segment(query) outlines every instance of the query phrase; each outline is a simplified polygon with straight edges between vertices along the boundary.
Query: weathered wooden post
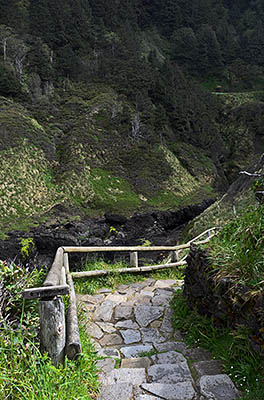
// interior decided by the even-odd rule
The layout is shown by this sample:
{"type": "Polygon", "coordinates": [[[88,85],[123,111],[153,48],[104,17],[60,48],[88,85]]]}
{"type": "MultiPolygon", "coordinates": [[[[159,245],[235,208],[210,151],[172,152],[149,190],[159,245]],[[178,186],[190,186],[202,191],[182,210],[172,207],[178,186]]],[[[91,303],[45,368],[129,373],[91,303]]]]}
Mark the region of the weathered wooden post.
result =
{"type": "Polygon", "coordinates": [[[169,262],[174,263],[174,262],[178,262],[179,258],[179,252],[177,251],[172,251],[169,256],[170,258],[169,257],[169,262]]]}
{"type": "MultiPolygon", "coordinates": [[[[42,351],[47,351],[54,365],[56,366],[64,362],[64,357],[66,337],[65,316],[64,302],[61,296],[56,296],[54,297],[44,297],[39,302],[40,328],[40,345],[42,351]]],[[[55,259],[43,285],[45,287],[58,286],[61,282],[61,278],[63,258],[63,249],[59,248],[56,253],[55,259]]]]}
{"type": "Polygon", "coordinates": [[[130,265],[132,265],[134,267],[138,268],[138,252],[136,251],[134,252],[130,252],[130,265]]]}
{"type": "Polygon", "coordinates": [[[42,352],[48,352],[53,364],[56,366],[63,364],[64,360],[65,340],[65,317],[64,304],[61,296],[58,296],[50,300],[43,300],[39,301],[40,325],[40,344],[42,352]]]}
{"type": "Polygon", "coordinates": [[[76,298],[73,281],[69,269],[68,253],[64,253],[64,267],[66,271],[68,284],[70,289],[69,296],[70,303],[67,312],[67,318],[66,316],[67,321],[66,326],[67,330],[66,339],[66,349],[65,353],[70,360],[78,358],[81,353],[81,344],[78,323],[77,306],[76,302],[76,298]]]}

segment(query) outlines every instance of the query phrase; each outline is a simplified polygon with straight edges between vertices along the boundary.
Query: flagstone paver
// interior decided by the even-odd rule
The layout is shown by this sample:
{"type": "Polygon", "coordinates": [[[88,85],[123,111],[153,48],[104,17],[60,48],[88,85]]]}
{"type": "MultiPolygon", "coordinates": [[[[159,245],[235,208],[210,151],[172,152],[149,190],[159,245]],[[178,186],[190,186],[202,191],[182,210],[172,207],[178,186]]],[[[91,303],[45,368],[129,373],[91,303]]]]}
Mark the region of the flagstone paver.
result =
{"type": "Polygon", "coordinates": [[[121,335],[123,338],[125,344],[128,344],[137,343],[141,341],[141,337],[140,332],[134,329],[127,329],[125,330],[120,330],[121,335]]]}
{"type": "Polygon", "coordinates": [[[102,330],[101,330],[99,326],[94,323],[90,321],[91,322],[88,322],[86,326],[86,330],[87,334],[93,338],[99,339],[103,337],[104,334],[102,330]]]}
{"type": "Polygon", "coordinates": [[[107,333],[112,333],[116,332],[116,330],[113,324],[105,322],[97,322],[97,324],[101,329],[102,330],[107,333]]]}
{"type": "Polygon", "coordinates": [[[99,340],[99,342],[102,346],[113,345],[121,345],[123,343],[122,338],[116,333],[112,333],[114,334],[105,334],[102,339],[99,340]]]}
{"type": "Polygon", "coordinates": [[[139,357],[141,358],[137,358],[123,359],[121,362],[121,368],[149,368],[151,364],[151,360],[147,357],[139,357]]]}
{"type": "Polygon", "coordinates": [[[141,355],[142,353],[144,354],[155,350],[151,344],[139,344],[141,345],[136,345],[124,347],[120,348],[120,352],[122,353],[124,357],[129,358],[133,358],[133,357],[141,355]]]}
{"type": "Polygon", "coordinates": [[[157,328],[141,328],[140,330],[142,338],[142,342],[145,343],[161,343],[165,341],[166,340],[159,332],[157,328]]]}
{"type": "Polygon", "coordinates": [[[194,400],[196,394],[192,384],[189,380],[185,382],[181,382],[176,384],[154,383],[147,384],[142,384],[142,388],[151,393],[152,394],[159,396],[158,398],[169,400],[194,400]]]}
{"type": "Polygon", "coordinates": [[[115,324],[115,328],[134,329],[139,329],[139,325],[135,322],[134,322],[131,320],[122,320],[124,321],[120,321],[115,324]]]}
{"type": "Polygon", "coordinates": [[[210,354],[201,348],[188,349],[180,332],[173,329],[173,316],[169,304],[175,291],[182,287],[182,282],[174,280],[155,280],[151,278],[141,282],[137,282],[130,285],[121,285],[114,291],[107,289],[100,289],[96,295],[78,295],[77,299],[89,316],[89,320],[86,328],[93,341],[95,349],[102,358],[97,364],[101,389],[97,400],[233,400],[238,398],[239,393],[228,376],[222,373],[221,362],[217,360],[212,360],[210,354]]]}
{"type": "Polygon", "coordinates": [[[186,360],[179,363],[171,364],[158,364],[151,366],[148,370],[148,375],[151,382],[163,383],[174,384],[185,381],[192,381],[191,373],[186,360]]]}
{"type": "Polygon", "coordinates": [[[164,312],[164,307],[153,306],[149,305],[138,305],[140,306],[135,306],[134,310],[136,322],[142,327],[146,327],[153,321],[160,318],[163,314],[164,312]]]}
{"type": "Polygon", "coordinates": [[[127,381],[128,375],[131,382],[135,385],[140,385],[144,383],[146,383],[146,372],[145,368],[119,368],[121,369],[116,369],[112,370],[109,374],[104,375],[104,384],[107,385],[111,385],[117,383],[128,383],[127,381]]]}
{"type": "Polygon", "coordinates": [[[218,375],[206,375],[201,377],[199,383],[201,392],[204,396],[209,398],[213,400],[231,400],[239,398],[239,393],[230,378],[225,374],[220,374],[218,375]]]}
{"type": "Polygon", "coordinates": [[[186,358],[180,353],[172,350],[173,351],[165,351],[167,352],[157,354],[151,357],[155,365],[156,364],[179,364],[182,362],[186,362],[186,358]]]}
{"type": "Polygon", "coordinates": [[[113,305],[111,304],[101,304],[96,310],[94,314],[94,320],[96,321],[101,320],[105,322],[111,321],[112,316],[113,312],[113,305]]]}

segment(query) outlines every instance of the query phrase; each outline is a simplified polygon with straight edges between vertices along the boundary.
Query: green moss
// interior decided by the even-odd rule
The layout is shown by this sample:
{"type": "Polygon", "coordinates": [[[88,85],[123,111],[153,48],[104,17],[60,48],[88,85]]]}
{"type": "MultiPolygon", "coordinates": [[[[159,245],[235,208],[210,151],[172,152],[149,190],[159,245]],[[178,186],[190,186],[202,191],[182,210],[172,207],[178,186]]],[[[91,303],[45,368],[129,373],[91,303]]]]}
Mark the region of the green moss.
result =
{"type": "Polygon", "coordinates": [[[13,217],[5,217],[0,219],[0,239],[3,240],[7,239],[9,237],[5,234],[9,231],[14,230],[16,230],[25,232],[29,232],[30,229],[38,226],[40,222],[44,222],[44,219],[39,216],[40,217],[30,217],[22,215],[14,219],[13,217]]]}
{"type": "MultiPolygon", "coordinates": [[[[203,169],[204,175],[201,174],[197,177],[193,176],[182,164],[174,153],[165,147],[161,147],[167,161],[171,168],[172,172],[166,181],[163,182],[163,189],[159,191],[156,195],[152,197],[148,200],[148,204],[156,208],[164,209],[181,207],[200,202],[206,198],[216,197],[210,182],[213,180],[212,176],[214,171],[211,167],[210,160],[205,155],[203,160],[206,165],[203,169]]],[[[172,147],[175,149],[176,145],[172,147]]]]}
{"type": "Polygon", "coordinates": [[[100,209],[110,211],[114,211],[125,212],[132,211],[138,207],[141,202],[139,197],[132,189],[129,183],[125,179],[118,177],[112,175],[109,171],[97,168],[91,170],[91,175],[90,180],[93,188],[94,194],[93,202],[91,204],[92,208],[100,209]]]}
{"type": "Polygon", "coordinates": [[[214,95],[219,96],[221,97],[225,104],[233,107],[237,107],[247,103],[255,101],[257,96],[259,92],[255,92],[253,91],[251,92],[230,92],[222,93],[224,92],[219,93],[215,92],[214,95]]]}
{"type": "Polygon", "coordinates": [[[172,208],[177,208],[180,206],[181,202],[179,198],[172,193],[167,191],[160,191],[156,196],[150,199],[149,198],[148,204],[158,209],[164,210],[172,208]]]}
{"type": "Polygon", "coordinates": [[[174,193],[167,191],[161,191],[153,198],[149,199],[148,204],[158,209],[165,210],[176,208],[183,207],[190,205],[199,203],[206,199],[212,198],[216,198],[216,193],[213,188],[209,185],[201,185],[198,189],[184,196],[178,196],[174,193]]]}

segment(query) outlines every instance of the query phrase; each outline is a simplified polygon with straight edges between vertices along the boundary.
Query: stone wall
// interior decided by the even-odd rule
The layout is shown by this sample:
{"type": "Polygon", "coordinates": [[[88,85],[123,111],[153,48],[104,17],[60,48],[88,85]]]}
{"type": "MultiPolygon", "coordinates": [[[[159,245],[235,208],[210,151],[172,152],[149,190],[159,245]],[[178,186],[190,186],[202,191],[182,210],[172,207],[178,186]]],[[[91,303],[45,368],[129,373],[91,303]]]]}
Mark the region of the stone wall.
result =
{"type": "Polygon", "coordinates": [[[205,251],[200,249],[196,246],[192,244],[187,261],[187,266],[185,274],[184,295],[187,300],[188,306],[192,309],[196,308],[199,313],[213,318],[214,323],[218,326],[228,326],[234,328],[241,324],[248,327],[251,333],[249,338],[251,345],[255,351],[264,353],[264,290],[253,293],[251,289],[239,283],[235,283],[234,279],[227,277],[219,277],[218,270],[214,269],[209,258],[209,250],[205,251]]]}

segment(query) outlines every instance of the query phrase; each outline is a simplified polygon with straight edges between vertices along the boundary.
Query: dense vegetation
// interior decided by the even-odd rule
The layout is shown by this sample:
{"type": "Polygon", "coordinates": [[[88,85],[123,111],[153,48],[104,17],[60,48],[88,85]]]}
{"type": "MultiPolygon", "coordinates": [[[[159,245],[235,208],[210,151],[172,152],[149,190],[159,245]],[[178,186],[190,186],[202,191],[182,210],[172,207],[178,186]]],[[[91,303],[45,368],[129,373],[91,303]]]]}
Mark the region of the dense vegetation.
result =
{"type": "MultiPolygon", "coordinates": [[[[74,219],[79,212],[94,215],[109,211],[129,214],[136,210],[173,208],[199,201],[223,191],[236,179],[238,171],[246,168],[263,149],[264,3],[260,0],[107,0],[0,0],[0,232],[24,225],[36,223],[35,216],[47,212],[60,203],[70,210],[74,219]]],[[[66,369],[56,370],[37,348],[37,317],[35,305],[21,303],[21,293],[25,285],[37,284],[42,278],[36,273],[26,278],[25,270],[16,265],[0,262],[0,351],[0,393],[11,399],[52,398],[59,385],[62,389],[60,399],[81,396],[95,396],[97,388],[94,362],[96,357],[85,336],[86,348],[79,364],[69,363],[66,369]]],[[[263,284],[263,208],[250,212],[224,229],[213,244],[216,268],[259,291],[263,284]]],[[[227,372],[247,390],[252,399],[263,398],[263,389],[253,382],[261,375],[260,362],[245,345],[247,333],[240,331],[235,333],[236,345],[224,331],[222,340],[210,324],[192,316],[180,302],[181,315],[175,318],[198,340],[212,350],[212,342],[218,346],[218,354],[223,354],[227,372]],[[208,340],[210,330],[213,338],[208,340]],[[233,365],[239,354],[241,358],[233,365]]],[[[205,221],[206,227],[221,220],[217,204],[211,208],[215,218],[205,221]]],[[[110,280],[92,281],[91,289],[96,289],[99,284],[114,285],[118,277],[114,275],[110,280]]],[[[226,219],[234,216],[231,204],[226,219]]],[[[87,290],[84,282],[77,289],[87,290]]]]}
{"type": "MultiPolygon", "coordinates": [[[[218,300],[215,304],[216,313],[212,314],[205,297],[193,297],[195,305],[190,311],[190,303],[181,293],[176,294],[173,303],[175,327],[184,333],[186,343],[190,345],[198,345],[204,347],[212,353],[213,357],[222,361],[225,373],[227,373],[242,391],[241,399],[262,400],[264,395],[263,374],[264,370],[263,355],[263,307],[256,305],[258,300],[263,303],[264,250],[264,212],[263,206],[245,208],[243,215],[226,224],[211,242],[205,245],[210,256],[208,266],[202,271],[207,278],[201,284],[206,286],[206,282],[218,300]],[[259,325],[247,323],[246,318],[251,322],[255,316],[259,316],[259,325]],[[221,282],[226,282],[227,285],[224,290],[218,292],[221,282]],[[237,318],[234,324],[234,315],[243,314],[244,320],[237,318]],[[258,344],[258,353],[254,345],[254,339],[258,344]],[[258,333],[254,330],[258,325],[258,333]]],[[[263,185],[263,180],[258,181],[263,185]]]]}
{"type": "Polygon", "coordinates": [[[178,63],[187,71],[196,76],[203,75],[206,79],[209,75],[221,77],[231,86],[239,83],[248,86],[263,66],[263,27],[264,6],[260,0],[229,1],[225,0],[184,0],[169,0],[159,1],[135,0],[127,2],[113,1],[78,0],[74,2],[70,0],[53,2],[41,0],[31,1],[1,0],[0,7],[2,30],[2,40],[12,37],[12,29],[21,35],[31,47],[29,54],[25,48],[20,60],[24,55],[31,60],[30,69],[38,73],[44,80],[68,76],[75,79],[89,80],[93,77],[118,80],[119,85],[123,74],[146,89],[146,82],[152,78],[147,72],[153,72],[160,63],[160,58],[167,58],[178,63]],[[166,54],[159,54],[159,49],[146,49],[142,59],[140,34],[154,28],[162,39],[167,42],[164,48],[166,54]],[[49,64],[51,60],[45,55],[43,46],[45,42],[54,53],[55,72],[49,64]],[[32,36],[39,37],[39,41],[32,43],[32,36]],[[139,67],[142,74],[135,70],[135,66],[139,67]]]}
{"type": "MultiPolygon", "coordinates": [[[[65,368],[54,368],[46,355],[41,355],[38,348],[38,319],[35,301],[22,301],[22,292],[25,287],[41,284],[44,272],[35,271],[29,275],[25,269],[13,263],[0,262],[1,297],[0,310],[2,322],[0,326],[0,393],[11,399],[44,399],[56,396],[62,399],[80,397],[88,400],[95,398],[98,387],[95,364],[96,355],[85,332],[85,320],[80,314],[80,324],[83,348],[83,354],[78,362],[66,361],[65,368]]],[[[213,319],[209,319],[189,310],[182,295],[178,293],[175,297],[173,303],[175,327],[185,333],[185,340],[188,345],[199,345],[210,351],[213,357],[222,361],[224,369],[243,392],[242,398],[246,400],[263,400],[263,358],[253,352],[248,343],[249,330],[241,325],[232,331],[227,328],[215,328],[213,319]]],[[[235,278],[234,283],[251,285],[253,297],[261,288],[263,275],[263,207],[247,211],[244,216],[225,226],[211,244],[211,254],[214,270],[218,269],[220,275],[235,278]]],[[[77,282],[76,287],[79,293],[93,293],[101,287],[114,288],[121,283],[129,283],[151,276],[156,279],[168,278],[179,279],[183,278],[182,270],[171,270],[138,276],[114,274],[108,277],[102,277],[95,279],[84,279],[77,282]]],[[[120,264],[109,265],[103,260],[93,260],[84,264],[82,270],[107,269],[115,269],[125,266],[120,264]]]]}
{"type": "Polygon", "coordinates": [[[190,311],[182,294],[183,293],[176,293],[172,306],[174,311],[174,326],[181,331],[184,335],[185,342],[190,346],[200,346],[211,352],[213,358],[221,360],[223,367],[224,373],[228,374],[241,392],[240,400],[262,400],[264,395],[263,374],[264,370],[263,357],[252,350],[249,345],[248,337],[250,333],[246,327],[242,326],[238,326],[232,330],[223,327],[221,328],[214,325],[213,319],[200,315],[196,310],[190,311]]]}
{"type": "Polygon", "coordinates": [[[264,212],[263,206],[256,209],[251,209],[246,212],[239,218],[226,225],[212,242],[210,245],[212,249],[212,257],[215,269],[218,270],[220,275],[233,279],[235,285],[246,285],[252,288],[252,292],[256,295],[258,291],[261,291],[263,286],[264,264],[264,212]]]}
{"type": "Polygon", "coordinates": [[[160,1],[135,0],[131,1],[60,0],[56,2],[40,0],[32,1],[0,0],[0,91],[2,112],[0,116],[0,151],[5,157],[1,169],[8,188],[0,187],[4,194],[0,217],[4,230],[14,218],[30,216],[49,210],[56,204],[61,203],[80,208],[86,213],[95,214],[109,210],[127,214],[133,211],[151,208],[171,208],[200,201],[225,190],[236,177],[239,170],[249,165],[263,143],[262,127],[263,51],[263,6],[261,1],[170,0],[160,1]],[[24,193],[30,189],[39,193],[37,204],[30,203],[24,193]],[[22,167],[11,177],[8,170],[20,158],[22,167]],[[235,95],[228,91],[258,90],[249,97],[245,94],[235,95]],[[24,170],[28,170],[27,190],[22,183],[24,170]],[[23,157],[17,155],[17,146],[23,146],[23,157]],[[34,167],[30,168],[30,160],[34,160],[34,167]],[[109,191],[102,190],[106,185],[109,191]]]}
{"type": "Polygon", "coordinates": [[[66,359],[65,367],[54,368],[47,354],[40,354],[38,333],[39,327],[39,319],[36,301],[23,301],[23,290],[27,287],[40,285],[45,275],[45,271],[39,272],[35,269],[30,275],[25,268],[14,263],[0,261],[0,291],[1,297],[0,306],[0,399],[20,400],[25,399],[31,400],[35,399],[42,400],[57,398],[62,400],[66,399],[81,398],[89,400],[95,399],[98,387],[96,367],[97,356],[85,331],[86,316],[80,314],[80,331],[83,348],[83,353],[76,363],[66,359]]]}

